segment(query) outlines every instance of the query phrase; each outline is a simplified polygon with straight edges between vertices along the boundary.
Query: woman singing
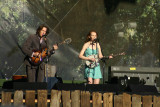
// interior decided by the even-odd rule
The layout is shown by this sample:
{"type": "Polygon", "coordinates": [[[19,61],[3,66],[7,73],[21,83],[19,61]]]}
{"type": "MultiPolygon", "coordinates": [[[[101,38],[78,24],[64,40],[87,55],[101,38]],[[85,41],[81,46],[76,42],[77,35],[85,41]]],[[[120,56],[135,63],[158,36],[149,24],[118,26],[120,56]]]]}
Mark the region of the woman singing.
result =
{"type": "MultiPolygon", "coordinates": [[[[99,59],[103,58],[103,55],[102,54],[100,45],[97,40],[98,35],[96,31],[90,31],[87,36],[85,44],[84,44],[82,49],[79,55],[79,59],[80,58],[84,60],[88,61],[92,63],[95,63],[93,67],[86,65],[85,66],[85,77],[87,80],[89,85],[90,84],[99,84],[100,82],[100,80],[102,77],[101,71],[99,63],[97,63],[97,59],[99,59]],[[93,57],[90,57],[91,56],[93,57]]],[[[112,56],[109,56],[109,58],[112,58],[112,56]]]]}

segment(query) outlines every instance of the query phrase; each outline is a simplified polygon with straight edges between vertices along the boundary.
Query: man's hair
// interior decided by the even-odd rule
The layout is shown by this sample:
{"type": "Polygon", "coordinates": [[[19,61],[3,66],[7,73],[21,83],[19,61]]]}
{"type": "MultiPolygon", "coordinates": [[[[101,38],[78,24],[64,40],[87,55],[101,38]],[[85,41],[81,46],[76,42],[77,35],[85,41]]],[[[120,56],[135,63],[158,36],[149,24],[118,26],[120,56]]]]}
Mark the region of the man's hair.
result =
{"type": "Polygon", "coordinates": [[[36,33],[38,36],[40,32],[43,28],[43,27],[47,28],[46,35],[50,34],[49,33],[49,28],[45,25],[44,24],[40,25],[37,29],[36,33]]]}

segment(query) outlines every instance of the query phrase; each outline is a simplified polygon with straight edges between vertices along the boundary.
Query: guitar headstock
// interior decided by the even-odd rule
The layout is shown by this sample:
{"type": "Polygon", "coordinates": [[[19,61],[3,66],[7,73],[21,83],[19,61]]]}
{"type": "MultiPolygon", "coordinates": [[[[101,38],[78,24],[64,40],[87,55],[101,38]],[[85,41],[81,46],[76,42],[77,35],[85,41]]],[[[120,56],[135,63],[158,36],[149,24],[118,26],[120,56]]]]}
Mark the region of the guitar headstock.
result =
{"type": "Polygon", "coordinates": [[[123,53],[119,53],[119,55],[125,55],[125,52],[121,52],[123,53]]]}
{"type": "Polygon", "coordinates": [[[125,52],[121,52],[123,53],[114,54],[116,55],[112,54],[110,56],[114,57],[122,55],[125,55],[125,52]]]}
{"type": "Polygon", "coordinates": [[[65,39],[63,43],[69,44],[70,42],[71,44],[72,39],[70,38],[66,38],[68,39],[65,39]]]}

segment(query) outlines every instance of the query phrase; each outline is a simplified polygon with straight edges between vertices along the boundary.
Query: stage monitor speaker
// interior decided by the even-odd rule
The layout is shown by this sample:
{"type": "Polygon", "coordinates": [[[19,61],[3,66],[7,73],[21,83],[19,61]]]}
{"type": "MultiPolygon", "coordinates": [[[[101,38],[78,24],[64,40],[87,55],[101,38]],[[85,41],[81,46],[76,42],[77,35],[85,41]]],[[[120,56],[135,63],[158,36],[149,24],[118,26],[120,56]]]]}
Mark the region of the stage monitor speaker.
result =
{"type": "Polygon", "coordinates": [[[101,92],[119,92],[120,91],[119,86],[118,84],[88,84],[86,88],[87,91],[94,92],[98,92],[96,91],[101,92]]]}
{"type": "Polygon", "coordinates": [[[147,94],[154,93],[154,94],[158,93],[157,88],[154,86],[147,85],[143,85],[139,84],[139,85],[132,84],[128,86],[130,87],[132,93],[138,93],[145,94],[149,93],[147,94]]]}
{"type": "Polygon", "coordinates": [[[65,91],[74,90],[85,90],[85,88],[84,84],[76,84],[62,83],[58,83],[54,85],[53,89],[60,90],[67,90],[65,91]]]}
{"type": "Polygon", "coordinates": [[[99,91],[97,92],[119,92],[120,91],[119,86],[120,85],[114,84],[85,84],[87,85],[83,84],[72,84],[64,83],[66,84],[58,83],[53,87],[53,89],[60,90],[79,90],[84,91],[95,92],[99,91]]]}
{"type": "Polygon", "coordinates": [[[119,84],[86,84],[88,85],[82,84],[68,84],[58,83],[54,85],[53,89],[60,90],[68,90],[66,91],[73,90],[79,90],[83,91],[96,92],[107,92],[120,93],[125,92],[141,94],[157,94],[158,92],[155,86],[150,86],[138,84],[131,84],[126,87],[123,86],[119,84]]]}
{"type": "Polygon", "coordinates": [[[13,82],[13,89],[18,90],[36,90],[43,89],[47,89],[47,83],[45,82],[13,82]]]}
{"type": "Polygon", "coordinates": [[[14,80],[9,81],[5,81],[3,84],[2,89],[13,89],[13,83],[16,82],[23,82],[23,83],[27,82],[27,78],[14,78],[14,80]]]}
{"type": "Polygon", "coordinates": [[[45,82],[19,82],[11,81],[7,81],[6,83],[5,81],[2,87],[2,89],[8,89],[23,90],[34,90],[43,89],[47,89],[47,83],[45,82]]]}

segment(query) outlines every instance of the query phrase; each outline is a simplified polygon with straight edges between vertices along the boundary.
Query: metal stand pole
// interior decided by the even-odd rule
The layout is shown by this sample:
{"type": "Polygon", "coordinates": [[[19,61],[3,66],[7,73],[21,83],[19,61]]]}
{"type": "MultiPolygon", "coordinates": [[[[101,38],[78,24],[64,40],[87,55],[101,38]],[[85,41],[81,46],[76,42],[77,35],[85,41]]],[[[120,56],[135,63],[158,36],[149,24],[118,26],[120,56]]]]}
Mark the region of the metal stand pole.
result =
{"type": "Polygon", "coordinates": [[[102,59],[103,65],[103,86],[104,84],[105,73],[104,75],[105,70],[106,60],[106,59],[102,59]]]}
{"type": "MultiPolygon", "coordinates": [[[[48,82],[48,57],[47,55],[46,66],[46,82],[48,82]]],[[[47,54],[48,54],[48,53],[47,52],[47,54]]]]}

